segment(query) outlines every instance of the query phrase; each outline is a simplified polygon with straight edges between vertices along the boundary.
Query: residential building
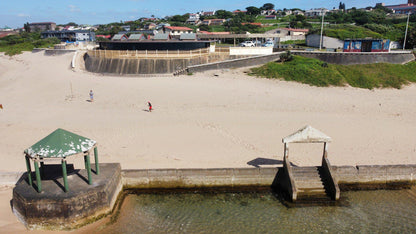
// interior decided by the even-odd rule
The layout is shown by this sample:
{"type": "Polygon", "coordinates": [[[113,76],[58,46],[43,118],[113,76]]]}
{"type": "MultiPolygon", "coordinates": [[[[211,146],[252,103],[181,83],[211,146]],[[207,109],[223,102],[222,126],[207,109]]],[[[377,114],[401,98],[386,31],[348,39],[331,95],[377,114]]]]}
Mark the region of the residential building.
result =
{"type": "Polygon", "coordinates": [[[315,8],[317,9],[306,10],[304,14],[307,17],[320,17],[325,14],[329,12],[329,10],[325,8],[315,8]]]}
{"type": "Polygon", "coordinates": [[[35,23],[30,23],[29,25],[30,29],[32,32],[39,31],[45,31],[49,30],[54,31],[56,28],[56,23],[52,22],[39,22],[35,23]]]}
{"type": "Polygon", "coordinates": [[[155,23],[152,23],[144,25],[144,29],[147,30],[151,30],[155,29],[157,25],[155,23]]]}
{"type": "Polygon", "coordinates": [[[276,33],[281,35],[282,36],[291,36],[306,35],[309,31],[309,29],[304,29],[286,28],[278,28],[276,31],[276,33]]]}
{"type": "Polygon", "coordinates": [[[164,28],[164,32],[167,33],[171,34],[173,36],[178,36],[182,34],[183,33],[192,33],[193,31],[193,29],[186,27],[170,26],[165,26],[164,28]]]}
{"type": "Polygon", "coordinates": [[[216,11],[208,11],[206,12],[202,11],[198,13],[200,16],[204,16],[205,17],[210,16],[214,16],[216,11]]]}
{"type": "Polygon", "coordinates": [[[246,14],[248,12],[246,11],[236,10],[232,12],[234,16],[235,15],[236,15],[240,13],[246,14]]]}
{"type": "Polygon", "coordinates": [[[95,41],[95,33],[91,31],[87,30],[76,30],[68,31],[70,30],[66,30],[62,31],[45,31],[40,34],[43,39],[46,38],[56,37],[62,41],[72,42],[83,41],[95,41]]]}
{"type": "Polygon", "coordinates": [[[200,15],[198,14],[191,13],[193,14],[189,14],[189,18],[187,19],[186,23],[194,25],[198,25],[200,22],[200,15]]]}
{"type": "Polygon", "coordinates": [[[131,30],[131,26],[129,25],[122,25],[121,28],[123,28],[124,31],[130,31],[131,30]]]}
{"type": "Polygon", "coordinates": [[[295,15],[305,15],[305,13],[304,12],[299,10],[292,11],[292,14],[295,15]]]}
{"type": "Polygon", "coordinates": [[[272,9],[268,10],[261,10],[261,15],[267,15],[265,16],[276,14],[276,10],[272,9]]]}
{"type": "Polygon", "coordinates": [[[221,25],[227,20],[223,19],[206,19],[202,21],[202,24],[205,25],[221,25]]]}

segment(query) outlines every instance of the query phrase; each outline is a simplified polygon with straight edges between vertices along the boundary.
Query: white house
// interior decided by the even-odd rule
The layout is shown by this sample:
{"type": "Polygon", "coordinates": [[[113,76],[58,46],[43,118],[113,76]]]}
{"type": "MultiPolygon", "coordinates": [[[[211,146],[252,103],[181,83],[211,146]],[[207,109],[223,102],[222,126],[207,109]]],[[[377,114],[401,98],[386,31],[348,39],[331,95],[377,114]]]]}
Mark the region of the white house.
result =
{"type": "Polygon", "coordinates": [[[306,10],[304,15],[307,17],[319,17],[329,12],[329,10],[325,8],[315,8],[317,9],[306,10]]]}
{"type": "Polygon", "coordinates": [[[193,29],[187,27],[171,26],[165,26],[164,29],[165,29],[165,33],[168,33],[173,36],[179,36],[183,33],[192,33],[193,31],[193,29]]]}

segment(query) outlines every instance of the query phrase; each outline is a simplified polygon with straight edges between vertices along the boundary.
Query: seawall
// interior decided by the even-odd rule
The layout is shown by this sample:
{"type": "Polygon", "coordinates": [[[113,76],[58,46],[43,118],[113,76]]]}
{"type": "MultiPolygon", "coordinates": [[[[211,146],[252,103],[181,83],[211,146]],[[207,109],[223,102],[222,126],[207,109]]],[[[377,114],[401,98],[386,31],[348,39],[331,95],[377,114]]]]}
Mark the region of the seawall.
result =
{"type": "Polygon", "coordinates": [[[280,53],[274,53],[270,55],[266,55],[254,56],[245,58],[241,58],[224,61],[204,64],[195,65],[187,67],[187,72],[191,72],[192,73],[197,72],[201,72],[209,70],[222,69],[236,68],[243,67],[254,66],[264,64],[268,62],[280,60],[280,54],[283,52],[278,52],[280,53]]]}
{"type": "Polygon", "coordinates": [[[407,51],[401,52],[381,53],[369,52],[354,53],[334,52],[324,52],[302,51],[291,51],[293,54],[298,55],[305,57],[318,59],[328,63],[347,65],[360,64],[383,63],[404,64],[415,60],[415,56],[411,52],[407,51]]]}
{"type": "Polygon", "coordinates": [[[176,56],[173,54],[164,56],[159,54],[158,57],[151,57],[150,54],[148,58],[142,57],[135,58],[133,57],[123,57],[123,55],[110,57],[102,56],[95,56],[93,53],[87,52],[84,57],[86,71],[97,73],[120,74],[164,74],[173,73],[177,71],[182,70],[190,66],[209,63],[242,57],[248,57],[246,56],[231,56],[227,54],[223,54],[219,53],[195,55],[187,57],[187,56],[176,56]]]}

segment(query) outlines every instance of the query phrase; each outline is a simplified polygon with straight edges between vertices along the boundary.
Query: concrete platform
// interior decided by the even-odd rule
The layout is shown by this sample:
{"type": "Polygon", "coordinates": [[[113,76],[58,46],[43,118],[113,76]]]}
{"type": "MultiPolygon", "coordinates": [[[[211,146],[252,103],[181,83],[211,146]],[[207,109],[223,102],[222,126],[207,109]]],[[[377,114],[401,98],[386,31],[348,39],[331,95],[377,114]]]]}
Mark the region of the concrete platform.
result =
{"type": "MultiPolygon", "coordinates": [[[[111,211],[119,193],[122,189],[120,164],[116,163],[110,164],[100,164],[100,175],[92,174],[92,184],[88,185],[88,178],[86,170],[75,170],[68,164],[68,181],[69,191],[65,193],[64,191],[62,175],[57,166],[51,165],[45,166],[45,176],[42,181],[42,192],[38,193],[34,186],[30,186],[27,179],[27,173],[23,174],[13,190],[13,197],[12,201],[13,211],[26,226],[30,229],[70,229],[78,227],[93,221],[106,214],[111,211]]],[[[92,168],[96,168],[93,164],[92,168]]]]}

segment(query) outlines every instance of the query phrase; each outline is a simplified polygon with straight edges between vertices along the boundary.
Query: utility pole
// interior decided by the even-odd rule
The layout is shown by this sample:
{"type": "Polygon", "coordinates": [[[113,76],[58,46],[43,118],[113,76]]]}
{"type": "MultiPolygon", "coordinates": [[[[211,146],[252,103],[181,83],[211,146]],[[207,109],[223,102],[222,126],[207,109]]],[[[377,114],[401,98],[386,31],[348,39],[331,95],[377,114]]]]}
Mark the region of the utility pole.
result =
{"type": "Polygon", "coordinates": [[[320,40],[319,49],[320,51],[322,47],[322,43],[323,29],[324,15],[325,13],[323,9],[322,8],[322,18],[321,31],[320,40]]]}
{"type": "Polygon", "coordinates": [[[403,50],[405,50],[405,46],[407,37],[408,26],[409,22],[410,12],[409,10],[408,15],[407,22],[405,34],[403,46],[403,50]]]}

